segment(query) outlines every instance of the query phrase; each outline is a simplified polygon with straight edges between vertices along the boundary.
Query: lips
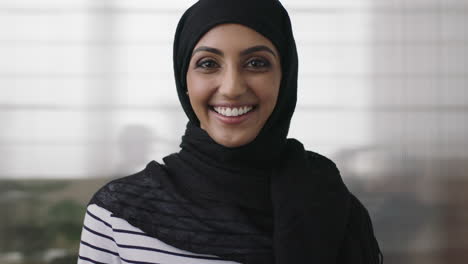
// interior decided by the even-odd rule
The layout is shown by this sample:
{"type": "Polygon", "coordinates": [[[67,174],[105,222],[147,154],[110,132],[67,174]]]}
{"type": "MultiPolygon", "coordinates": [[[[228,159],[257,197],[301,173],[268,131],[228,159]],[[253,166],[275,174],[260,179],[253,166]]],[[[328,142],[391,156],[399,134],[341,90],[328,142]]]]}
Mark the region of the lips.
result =
{"type": "Polygon", "coordinates": [[[219,114],[228,117],[235,117],[244,115],[248,113],[254,109],[254,106],[252,105],[235,107],[223,106],[213,106],[212,109],[219,114]]]}
{"type": "Polygon", "coordinates": [[[209,108],[214,114],[220,122],[230,125],[236,125],[242,123],[250,118],[252,112],[257,109],[257,105],[249,104],[243,105],[217,105],[209,106],[209,108]]]}

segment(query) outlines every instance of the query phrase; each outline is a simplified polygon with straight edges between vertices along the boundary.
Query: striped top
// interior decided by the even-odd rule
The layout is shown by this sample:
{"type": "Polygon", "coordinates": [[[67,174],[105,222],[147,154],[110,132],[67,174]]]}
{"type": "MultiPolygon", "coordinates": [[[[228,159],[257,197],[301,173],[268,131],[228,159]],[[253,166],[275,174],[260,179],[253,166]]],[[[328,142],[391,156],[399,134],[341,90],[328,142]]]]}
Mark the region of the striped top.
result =
{"type": "Polygon", "coordinates": [[[213,255],[196,254],[173,247],[159,240],[149,236],[139,229],[131,225],[123,219],[114,217],[111,212],[94,204],[88,206],[81,237],[78,264],[126,264],[128,263],[143,264],[233,264],[237,262],[221,260],[217,257],[213,255]]]}

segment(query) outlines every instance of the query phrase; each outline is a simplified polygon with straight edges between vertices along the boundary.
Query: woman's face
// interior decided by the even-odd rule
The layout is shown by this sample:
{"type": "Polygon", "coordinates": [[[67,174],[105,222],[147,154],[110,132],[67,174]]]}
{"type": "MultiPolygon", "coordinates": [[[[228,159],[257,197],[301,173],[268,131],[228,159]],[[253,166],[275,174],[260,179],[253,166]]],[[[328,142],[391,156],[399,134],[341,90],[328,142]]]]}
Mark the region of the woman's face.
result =
{"type": "Polygon", "coordinates": [[[200,122],[200,126],[218,143],[227,147],[236,147],[244,145],[254,140],[271,114],[276,104],[280,87],[281,75],[280,55],[273,44],[266,38],[250,28],[237,24],[223,24],[213,28],[203,36],[194,48],[187,73],[187,80],[188,94],[192,107],[200,122]]]}

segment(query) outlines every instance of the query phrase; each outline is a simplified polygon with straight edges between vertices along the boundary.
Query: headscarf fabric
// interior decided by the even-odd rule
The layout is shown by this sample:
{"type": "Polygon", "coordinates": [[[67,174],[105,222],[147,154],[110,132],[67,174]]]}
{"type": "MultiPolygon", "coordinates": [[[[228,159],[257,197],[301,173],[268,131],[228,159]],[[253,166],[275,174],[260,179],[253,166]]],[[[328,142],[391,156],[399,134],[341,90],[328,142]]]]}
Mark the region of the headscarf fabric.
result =
{"type": "Polygon", "coordinates": [[[290,19],[287,12],[278,0],[199,0],[184,13],[177,27],[174,44],[174,73],[179,100],[189,120],[181,145],[181,150],[164,158],[164,165],[153,161],[142,172],[112,182],[96,193],[91,202],[109,209],[115,216],[120,217],[154,237],[175,247],[196,253],[213,255],[220,259],[249,264],[333,263],[366,264],[383,263],[382,256],[373,232],[372,225],[367,210],[347,189],[336,166],[332,161],[317,153],[305,150],[299,141],[287,138],[290,122],[296,105],[298,60],[290,19]],[[269,39],[280,53],[282,77],[278,99],[274,110],[259,134],[252,142],[240,147],[230,148],[218,144],[201,128],[187,95],[186,75],[192,51],[202,36],[216,25],[234,23],[249,27],[269,39]]]}

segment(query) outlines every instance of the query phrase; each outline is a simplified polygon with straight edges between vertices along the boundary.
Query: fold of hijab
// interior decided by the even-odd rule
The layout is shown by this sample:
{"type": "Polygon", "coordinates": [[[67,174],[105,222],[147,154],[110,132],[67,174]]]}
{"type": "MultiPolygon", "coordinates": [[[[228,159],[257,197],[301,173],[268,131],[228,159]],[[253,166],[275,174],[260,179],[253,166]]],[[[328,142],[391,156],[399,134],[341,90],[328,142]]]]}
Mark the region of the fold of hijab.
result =
{"type": "Polygon", "coordinates": [[[152,162],[140,173],[111,182],[96,193],[91,202],[108,209],[116,216],[122,218],[152,236],[178,248],[195,253],[214,255],[222,259],[251,264],[330,263],[361,263],[365,264],[382,263],[382,258],[367,211],[362,205],[346,188],[334,163],[325,157],[314,152],[306,151],[298,140],[286,139],[296,102],[298,59],[289,16],[278,0],[200,0],[186,11],[178,24],[174,45],[174,67],[177,90],[182,107],[190,120],[181,144],[181,151],[163,158],[164,164],[152,162]],[[236,23],[252,28],[272,41],[281,55],[282,79],[277,103],[271,116],[254,141],[238,148],[227,148],[217,143],[202,129],[186,94],[186,73],[192,50],[200,38],[213,27],[224,23],[236,23]]]}

